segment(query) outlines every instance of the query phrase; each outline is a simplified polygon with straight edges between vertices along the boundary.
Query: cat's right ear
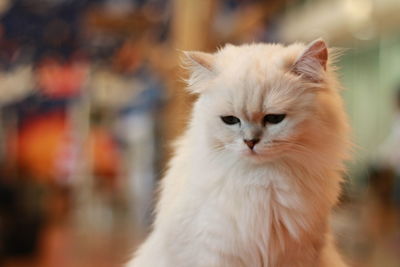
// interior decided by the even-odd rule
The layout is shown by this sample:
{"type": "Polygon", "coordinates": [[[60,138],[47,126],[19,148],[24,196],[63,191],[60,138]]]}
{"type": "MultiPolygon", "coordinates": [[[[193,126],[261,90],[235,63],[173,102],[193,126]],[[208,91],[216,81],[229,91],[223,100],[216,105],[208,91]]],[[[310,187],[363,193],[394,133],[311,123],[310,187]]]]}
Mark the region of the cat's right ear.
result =
{"type": "Polygon", "coordinates": [[[214,63],[215,63],[214,55],[209,53],[194,51],[183,51],[183,67],[189,71],[189,76],[186,81],[188,84],[188,91],[195,93],[201,93],[202,89],[201,82],[211,79],[215,74],[215,67],[214,63]]]}
{"type": "Polygon", "coordinates": [[[323,39],[317,39],[312,42],[307,46],[305,50],[299,57],[295,62],[292,67],[291,72],[297,75],[301,75],[305,78],[314,82],[318,82],[322,80],[323,73],[325,72],[327,68],[328,54],[328,50],[327,45],[323,39]]]}

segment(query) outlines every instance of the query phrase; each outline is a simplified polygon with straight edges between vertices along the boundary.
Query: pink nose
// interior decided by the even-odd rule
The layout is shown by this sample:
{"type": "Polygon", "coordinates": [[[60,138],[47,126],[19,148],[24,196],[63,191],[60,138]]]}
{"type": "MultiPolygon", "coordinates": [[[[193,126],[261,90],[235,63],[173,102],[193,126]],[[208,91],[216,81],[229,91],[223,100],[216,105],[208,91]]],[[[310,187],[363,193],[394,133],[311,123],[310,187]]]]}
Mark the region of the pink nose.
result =
{"type": "Polygon", "coordinates": [[[251,149],[253,149],[256,144],[260,141],[260,139],[256,139],[246,140],[245,138],[244,143],[251,149]]]}

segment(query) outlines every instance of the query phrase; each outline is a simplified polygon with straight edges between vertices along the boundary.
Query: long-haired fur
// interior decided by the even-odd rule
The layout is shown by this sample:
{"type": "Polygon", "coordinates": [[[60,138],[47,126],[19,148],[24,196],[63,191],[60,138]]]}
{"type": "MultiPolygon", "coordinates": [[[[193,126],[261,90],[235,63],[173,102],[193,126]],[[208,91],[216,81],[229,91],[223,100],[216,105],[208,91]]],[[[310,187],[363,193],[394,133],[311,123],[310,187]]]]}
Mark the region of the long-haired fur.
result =
{"type": "Polygon", "coordinates": [[[340,88],[324,41],[318,40],[307,46],[299,43],[288,46],[276,44],[254,44],[238,46],[229,45],[213,54],[198,52],[185,53],[191,73],[188,90],[200,95],[194,106],[187,132],[177,141],[175,154],[169,165],[169,169],[161,183],[161,195],[157,207],[157,215],[152,233],[137,251],[128,267],[260,267],[273,266],[336,267],[345,266],[335,247],[328,223],[331,210],[338,198],[344,169],[343,162],[348,156],[348,124],[339,92],[340,88]],[[274,124],[262,123],[266,114],[286,114],[282,122],[274,124]],[[221,120],[221,116],[236,116],[241,122],[228,126],[221,120]],[[242,141],[256,134],[259,141],[252,150],[242,141]]]}

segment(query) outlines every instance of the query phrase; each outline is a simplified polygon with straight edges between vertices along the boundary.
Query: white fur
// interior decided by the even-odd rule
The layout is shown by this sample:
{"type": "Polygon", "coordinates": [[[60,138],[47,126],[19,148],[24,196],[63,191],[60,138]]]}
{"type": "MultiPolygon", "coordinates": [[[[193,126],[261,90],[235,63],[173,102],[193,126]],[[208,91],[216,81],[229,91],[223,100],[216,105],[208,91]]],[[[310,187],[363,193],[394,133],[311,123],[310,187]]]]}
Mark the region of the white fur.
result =
{"type": "Polygon", "coordinates": [[[200,93],[187,131],[177,144],[175,157],[171,160],[169,169],[161,184],[161,194],[157,209],[157,215],[153,231],[136,253],[134,259],[126,266],[133,267],[228,267],[304,266],[335,267],[345,266],[335,248],[328,226],[329,215],[339,196],[343,161],[346,157],[348,145],[347,134],[348,130],[346,118],[338,91],[339,87],[329,63],[326,71],[309,60],[300,59],[308,62],[307,77],[314,73],[319,79],[307,79],[300,73],[290,71],[293,67],[307,48],[301,44],[295,44],[287,47],[268,44],[253,44],[240,46],[229,45],[207,58],[208,62],[200,65],[190,61],[192,74],[189,80],[189,91],[200,93]],[[287,117],[280,124],[263,126],[259,124],[263,116],[272,113],[286,113],[287,117]],[[252,154],[242,140],[251,135],[260,130],[263,136],[252,154]],[[219,116],[233,115],[241,119],[241,125],[225,125],[219,116]]]}

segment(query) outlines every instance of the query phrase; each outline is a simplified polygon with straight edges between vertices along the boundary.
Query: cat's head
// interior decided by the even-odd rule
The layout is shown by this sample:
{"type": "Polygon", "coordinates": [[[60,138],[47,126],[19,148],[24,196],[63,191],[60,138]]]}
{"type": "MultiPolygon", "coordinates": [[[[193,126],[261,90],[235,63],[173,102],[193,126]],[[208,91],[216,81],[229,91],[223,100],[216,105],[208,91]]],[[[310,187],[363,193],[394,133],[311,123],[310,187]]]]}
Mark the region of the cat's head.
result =
{"type": "Polygon", "coordinates": [[[255,44],[238,46],[228,45],[213,54],[198,52],[186,52],[186,60],[191,74],[188,80],[189,91],[199,94],[194,110],[192,125],[206,137],[207,143],[212,149],[259,162],[275,160],[284,157],[297,157],[300,161],[302,157],[320,157],[326,154],[339,154],[344,151],[333,151],[345,141],[346,121],[338,91],[338,86],[328,59],[328,50],[324,40],[316,40],[307,46],[300,44],[285,46],[273,44],[255,44]]]}

